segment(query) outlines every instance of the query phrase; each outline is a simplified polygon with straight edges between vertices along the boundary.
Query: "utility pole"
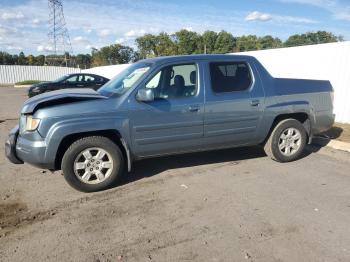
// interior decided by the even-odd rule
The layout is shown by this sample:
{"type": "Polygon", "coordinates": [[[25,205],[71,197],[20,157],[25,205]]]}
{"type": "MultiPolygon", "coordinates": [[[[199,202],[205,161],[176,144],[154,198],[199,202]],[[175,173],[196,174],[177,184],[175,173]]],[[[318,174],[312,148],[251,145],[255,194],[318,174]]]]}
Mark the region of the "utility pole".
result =
{"type": "Polygon", "coordinates": [[[75,64],[70,57],[73,53],[73,51],[69,35],[64,16],[62,0],[48,0],[49,14],[49,31],[48,35],[49,41],[49,50],[50,54],[46,58],[48,65],[59,66],[65,65],[66,66],[75,64]]]}

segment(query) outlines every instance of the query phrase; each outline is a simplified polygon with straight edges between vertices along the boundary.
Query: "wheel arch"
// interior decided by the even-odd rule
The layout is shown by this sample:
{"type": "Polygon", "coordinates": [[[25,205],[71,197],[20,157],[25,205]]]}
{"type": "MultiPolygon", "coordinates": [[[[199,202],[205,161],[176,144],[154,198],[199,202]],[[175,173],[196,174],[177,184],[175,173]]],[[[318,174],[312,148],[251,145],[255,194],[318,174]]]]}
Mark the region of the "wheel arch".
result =
{"type": "Polygon", "coordinates": [[[80,139],[84,137],[95,136],[100,136],[108,138],[119,147],[122,153],[127,165],[128,171],[130,171],[132,163],[131,155],[128,144],[123,138],[118,130],[109,129],[103,130],[83,132],[70,134],[64,137],[59,144],[56,154],[55,161],[55,170],[61,170],[62,159],[64,154],[71,144],[80,139]]]}
{"type": "Polygon", "coordinates": [[[310,144],[312,137],[311,119],[308,113],[304,112],[296,112],[294,113],[283,113],[276,116],[275,117],[270,128],[268,133],[263,143],[265,143],[267,141],[275,127],[277,126],[277,124],[284,120],[289,119],[294,119],[300,122],[304,127],[306,131],[308,138],[310,144]]]}

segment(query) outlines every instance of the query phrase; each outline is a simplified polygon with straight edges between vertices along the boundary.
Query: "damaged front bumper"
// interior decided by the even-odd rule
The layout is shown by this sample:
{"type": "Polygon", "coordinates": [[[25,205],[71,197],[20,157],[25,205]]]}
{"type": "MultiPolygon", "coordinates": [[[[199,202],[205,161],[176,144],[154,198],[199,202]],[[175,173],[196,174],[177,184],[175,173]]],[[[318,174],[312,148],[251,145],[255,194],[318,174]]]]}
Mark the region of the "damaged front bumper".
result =
{"type": "Polygon", "coordinates": [[[19,126],[17,126],[11,130],[9,134],[8,138],[5,144],[5,154],[6,156],[12,163],[17,164],[23,164],[24,162],[17,156],[16,151],[16,144],[19,132],[19,126]]]}

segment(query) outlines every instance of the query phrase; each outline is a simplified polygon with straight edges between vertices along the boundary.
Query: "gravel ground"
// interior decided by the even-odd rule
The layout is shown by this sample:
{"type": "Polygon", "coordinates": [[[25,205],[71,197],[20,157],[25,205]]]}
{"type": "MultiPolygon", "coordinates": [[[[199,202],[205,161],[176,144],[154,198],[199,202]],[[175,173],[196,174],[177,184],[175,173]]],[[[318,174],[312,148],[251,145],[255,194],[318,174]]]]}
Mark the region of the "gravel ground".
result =
{"type": "MultiPolygon", "coordinates": [[[[0,261],[195,261],[350,261],[350,229],[349,225],[350,209],[350,154],[324,148],[309,147],[306,156],[299,161],[282,165],[268,159],[259,148],[244,148],[183,155],[141,161],[135,164],[133,172],[124,178],[120,186],[107,191],[90,194],[79,193],[68,186],[59,172],[52,174],[27,165],[12,165],[4,157],[4,145],[0,143],[0,261]]],[[[12,90],[5,95],[2,91],[0,98],[1,119],[15,119],[24,97],[24,90],[12,90]]],[[[16,124],[16,120],[6,120],[0,124],[0,141],[4,141],[9,130],[16,124]]]]}
{"type": "Polygon", "coordinates": [[[344,142],[350,143],[350,124],[346,124],[336,123],[331,129],[324,133],[325,136],[330,138],[338,140],[344,142]]]}
{"type": "Polygon", "coordinates": [[[24,102],[27,97],[27,93],[26,95],[27,90],[28,89],[24,88],[2,87],[4,86],[0,87],[0,122],[7,119],[17,119],[19,115],[19,111],[23,102],[24,102]]]}

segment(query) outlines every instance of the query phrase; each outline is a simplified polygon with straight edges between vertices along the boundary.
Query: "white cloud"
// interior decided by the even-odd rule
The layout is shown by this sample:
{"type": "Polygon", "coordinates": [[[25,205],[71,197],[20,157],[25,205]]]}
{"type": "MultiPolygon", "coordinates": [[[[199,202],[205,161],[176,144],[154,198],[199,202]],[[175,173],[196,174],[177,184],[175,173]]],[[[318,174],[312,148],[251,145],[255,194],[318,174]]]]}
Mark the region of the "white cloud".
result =
{"type": "Polygon", "coordinates": [[[193,27],[188,27],[184,28],[185,30],[190,31],[194,31],[193,27]]]}
{"type": "Polygon", "coordinates": [[[89,34],[92,32],[92,29],[90,28],[86,28],[85,31],[88,35],[89,34]]]}
{"type": "Polygon", "coordinates": [[[16,27],[14,27],[4,26],[0,24],[0,36],[6,37],[15,36],[21,36],[21,34],[16,27]]]}
{"type": "Polygon", "coordinates": [[[76,36],[78,37],[74,37],[73,40],[74,43],[86,45],[90,44],[90,41],[86,38],[82,36],[76,36]]]}
{"type": "Polygon", "coordinates": [[[271,20],[272,18],[270,14],[258,12],[259,11],[255,11],[250,13],[245,17],[246,22],[247,21],[263,21],[263,22],[271,20]]]}
{"type": "Polygon", "coordinates": [[[22,12],[21,11],[17,12],[13,12],[9,11],[10,12],[6,12],[2,13],[1,18],[1,19],[6,20],[19,20],[24,18],[24,16],[22,12]]]}
{"type": "Polygon", "coordinates": [[[86,46],[91,45],[91,42],[86,38],[82,36],[77,36],[73,38],[73,45],[78,45],[82,46],[80,45],[86,46]]]}
{"type": "Polygon", "coordinates": [[[122,37],[123,38],[119,38],[114,42],[117,44],[122,44],[126,43],[127,39],[122,37]]]}
{"type": "Polygon", "coordinates": [[[41,21],[40,20],[36,18],[37,19],[33,19],[32,22],[34,25],[37,25],[41,23],[41,21]]]}
{"type": "Polygon", "coordinates": [[[111,30],[109,29],[103,29],[97,34],[101,37],[106,37],[110,35],[111,35],[111,30]]]}
{"type": "Polygon", "coordinates": [[[89,44],[90,45],[86,45],[85,48],[86,50],[90,50],[97,47],[94,46],[89,44]]]}
{"type": "Polygon", "coordinates": [[[7,48],[5,49],[9,50],[22,51],[23,49],[23,47],[19,46],[7,46],[7,48]]]}
{"type": "Polygon", "coordinates": [[[262,13],[258,11],[254,11],[247,15],[245,19],[247,21],[255,21],[266,22],[272,20],[277,21],[280,23],[301,23],[310,24],[317,23],[317,21],[307,18],[301,17],[287,16],[275,15],[266,13],[262,13]]]}
{"type": "Polygon", "coordinates": [[[77,36],[72,39],[72,44],[74,47],[78,47],[81,51],[83,49],[87,50],[91,50],[91,48],[95,47],[92,44],[90,40],[83,36],[77,36]]]}
{"type": "Polygon", "coordinates": [[[48,46],[40,45],[38,46],[37,47],[37,51],[40,52],[53,52],[54,50],[55,49],[51,46],[47,45],[48,46]]]}
{"type": "Polygon", "coordinates": [[[135,37],[136,35],[136,31],[132,30],[125,33],[126,38],[127,37],[135,37]]]}
{"type": "Polygon", "coordinates": [[[125,33],[124,36],[128,38],[135,38],[143,35],[146,34],[146,30],[142,29],[140,30],[131,30],[125,33]]]}

